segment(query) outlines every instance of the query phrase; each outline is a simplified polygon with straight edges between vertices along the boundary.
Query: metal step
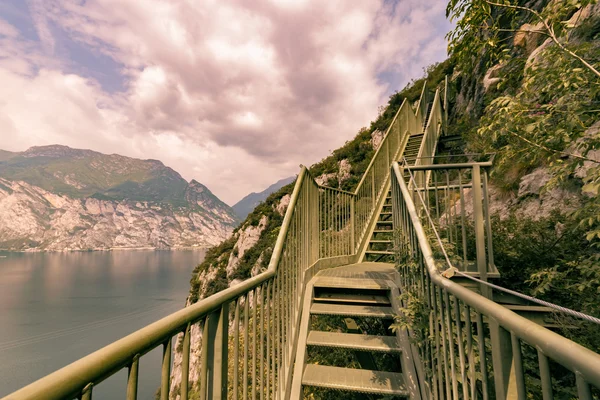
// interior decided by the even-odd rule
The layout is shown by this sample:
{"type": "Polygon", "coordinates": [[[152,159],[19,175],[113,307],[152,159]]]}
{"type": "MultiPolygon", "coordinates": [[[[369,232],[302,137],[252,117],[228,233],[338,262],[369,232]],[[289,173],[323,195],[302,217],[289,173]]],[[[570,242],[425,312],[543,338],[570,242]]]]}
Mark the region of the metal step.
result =
{"type": "Polygon", "coordinates": [[[377,244],[391,244],[394,242],[391,239],[387,240],[376,240],[372,239],[371,241],[370,239],[370,243],[377,244]]]}
{"type": "Polygon", "coordinates": [[[365,254],[384,255],[394,255],[394,253],[393,251],[375,250],[367,250],[366,249],[365,254]]]}
{"type": "Polygon", "coordinates": [[[307,340],[307,345],[320,347],[343,348],[362,351],[387,352],[400,352],[401,348],[398,344],[398,339],[394,336],[382,336],[334,332],[314,331],[310,331],[307,340]]]}
{"type": "Polygon", "coordinates": [[[408,396],[409,393],[405,385],[403,375],[399,373],[344,368],[320,365],[308,364],[305,368],[302,380],[302,385],[316,387],[327,388],[336,390],[385,395],[408,396]]]}
{"type": "Polygon", "coordinates": [[[351,305],[326,304],[322,303],[313,303],[313,304],[309,312],[314,315],[334,315],[345,316],[364,317],[368,317],[392,319],[395,315],[391,307],[383,306],[373,306],[351,305]]]}
{"type": "Polygon", "coordinates": [[[335,303],[349,303],[370,304],[374,304],[389,305],[390,301],[388,297],[381,295],[361,294],[339,293],[319,293],[314,297],[314,301],[320,302],[335,303]]]}
{"type": "Polygon", "coordinates": [[[372,232],[374,233],[392,233],[395,231],[391,230],[387,230],[383,229],[382,231],[382,229],[378,230],[377,229],[372,232]]]}
{"type": "Polygon", "coordinates": [[[382,224],[389,225],[393,224],[393,221],[389,221],[379,220],[378,219],[377,224],[382,224]]]}

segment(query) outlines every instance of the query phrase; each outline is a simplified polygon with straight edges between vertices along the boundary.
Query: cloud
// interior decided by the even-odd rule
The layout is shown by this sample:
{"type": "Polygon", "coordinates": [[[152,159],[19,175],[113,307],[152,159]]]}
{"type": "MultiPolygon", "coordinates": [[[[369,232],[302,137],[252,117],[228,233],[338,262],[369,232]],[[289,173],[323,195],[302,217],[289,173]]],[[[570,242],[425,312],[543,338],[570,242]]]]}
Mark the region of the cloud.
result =
{"type": "Polygon", "coordinates": [[[0,135],[5,149],[21,150],[31,145],[57,143],[144,158],[158,158],[184,175],[206,184],[227,202],[234,202],[249,192],[263,189],[276,180],[297,172],[299,163],[308,165],[319,160],[346,141],[376,116],[377,107],[387,101],[387,96],[421,73],[424,66],[445,57],[444,35],[449,26],[444,17],[445,0],[426,2],[413,0],[376,2],[293,0],[238,0],[226,1],[148,0],[143,2],[114,0],[32,0],[28,4],[42,46],[37,48],[0,20],[0,85],[9,89],[0,92],[0,135]],[[50,56],[61,44],[51,32],[62,31],[69,40],[114,60],[125,83],[122,91],[108,92],[92,77],[68,70],[69,60],[50,56]],[[1,55],[10,47],[12,67],[1,55]]]}

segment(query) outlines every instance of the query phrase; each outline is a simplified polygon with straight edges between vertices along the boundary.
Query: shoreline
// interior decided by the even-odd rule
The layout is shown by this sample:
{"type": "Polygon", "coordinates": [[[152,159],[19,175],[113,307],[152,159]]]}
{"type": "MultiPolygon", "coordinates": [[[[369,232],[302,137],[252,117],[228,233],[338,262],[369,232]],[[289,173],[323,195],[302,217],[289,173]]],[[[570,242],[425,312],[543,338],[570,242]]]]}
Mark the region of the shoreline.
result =
{"type": "Polygon", "coordinates": [[[167,251],[190,250],[207,250],[212,246],[178,246],[174,247],[165,248],[159,247],[118,247],[108,248],[86,249],[67,249],[59,250],[37,249],[16,250],[12,249],[0,249],[0,253],[21,253],[25,254],[30,253],[74,253],[101,252],[124,251],[167,251]]]}

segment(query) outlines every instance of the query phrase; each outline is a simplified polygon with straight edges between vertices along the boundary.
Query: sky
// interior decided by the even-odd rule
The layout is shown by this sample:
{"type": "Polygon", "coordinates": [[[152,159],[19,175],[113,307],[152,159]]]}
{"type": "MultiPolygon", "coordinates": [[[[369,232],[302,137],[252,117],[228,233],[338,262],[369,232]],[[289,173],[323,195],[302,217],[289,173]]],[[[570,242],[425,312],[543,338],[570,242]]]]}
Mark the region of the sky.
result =
{"type": "Polygon", "coordinates": [[[377,117],[378,108],[412,79],[421,77],[425,66],[446,59],[446,34],[452,27],[445,17],[446,0],[398,0],[394,1],[316,0],[0,0],[0,149],[20,152],[32,146],[58,144],[145,159],[158,159],[181,174],[186,180],[197,179],[230,205],[252,191],[258,192],[278,180],[298,173],[300,164],[310,165],[327,156],[377,117]]]}

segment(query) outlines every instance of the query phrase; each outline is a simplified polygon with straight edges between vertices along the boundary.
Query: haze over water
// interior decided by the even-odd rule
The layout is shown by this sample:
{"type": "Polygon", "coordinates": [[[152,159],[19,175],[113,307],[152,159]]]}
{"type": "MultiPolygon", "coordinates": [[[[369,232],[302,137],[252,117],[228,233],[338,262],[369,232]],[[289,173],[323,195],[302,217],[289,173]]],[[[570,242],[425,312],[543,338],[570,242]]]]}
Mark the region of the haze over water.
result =
{"type": "MultiPolygon", "coordinates": [[[[189,282],[193,268],[204,259],[205,250],[179,250],[175,251],[127,251],[72,253],[0,253],[0,397],[5,395],[181,308],[184,304],[189,288],[189,282]]],[[[160,349],[141,358],[139,399],[153,399],[160,382],[160,349]]],[[[94,400],[124,398],[126,373],[122,371],[117,376],[102,383],[94,391],[94,400]]]]}

